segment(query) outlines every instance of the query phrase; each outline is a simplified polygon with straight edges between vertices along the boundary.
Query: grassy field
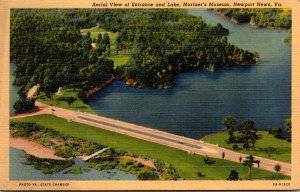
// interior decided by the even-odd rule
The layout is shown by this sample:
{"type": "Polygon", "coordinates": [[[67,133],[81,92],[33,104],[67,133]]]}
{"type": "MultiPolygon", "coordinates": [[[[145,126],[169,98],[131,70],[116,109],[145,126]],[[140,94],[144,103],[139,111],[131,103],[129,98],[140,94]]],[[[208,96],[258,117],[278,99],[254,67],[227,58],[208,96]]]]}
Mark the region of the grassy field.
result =
{"type": "Polygon", "coordinates": [[[113,60],[114,62],[114,68],[117,68],[115,67],[120,66],[126,64],[130,59],[130,55],[121,53],[120,51],[118,55],[114,54],[111,55],[113,56],[108,57],[108,58],[113,60]]]}
{"type": "MultiPolygon", "coordinates": [[[[240,178],[245,179],[247,178],[248,169],[240,164],[228,161],[216,159],[215,164],[210,165],[204,164],[204,157],[199,155],[190,155],[186,152],[165,146],[141,140],[127,136],[115,133],[90,126],[74,122],[69,122],[66,120],[50,115],[39,115],[41,116],[36,116],[19,119],[15,119],[10,121],[27,122],[35,122],[38,124],[60,132],[68,136],[72,136],[77,137],[101,144],[113,147],[114,148],[124,150],[134,154],[146,156],[161,160],[167,163],[171,163],[175,168],[181,177],[185,179],[196,180],[194,179],[209,180],[224,180],[228,177],[230,170],[235,170],[239,172],[240,178]],[[198,172],[202,173],[205,177],[199,177],[198,172]]],[[[290,179],[290,177],[253,168],[252,171],[252,179],[290,179]]]]}
{"type": "Polygon", "coordinates": [[[52,99],[47,98],[43,92],[40,92],[40,94],[34,97],[37,99],[37,100],[43,103],[54,106],[63,108],[77,111],[78,110],[83,111],[81,112],[86,112],[94,114],[96,114],[95,111],[92,110],[89,105],[85,104],[78,96],[79,89],[75,89],[75,91],[74,92],[73,88],[63,88],[61,92],[64,94],[62,96],[54,94],[52,98],[52,99]],[[64,97],[71,97],[75,98],[75,100],[70,106],[67,101],[61,101],[60,99],[64,97]]]}
{"type": "Polygon", "coordinates": [[[114,62],[114,68],[116,68],[118,66],[124,65],[129,61],[130,57],[130,55],[129,54],[125,54],[123,51],[119,51],[117,55],[116,53],[116,49],[115,42],[118,35],[118,33],[114,33],[106,30],[102,28],[96,27],[94,27],[89,29],[84,29],[80,30],[81,34],[85,35],[88,31],[91,33],[91,38],[94,39],[98,39],[98,34],[101,33],[102,33],[103,36],[105,32],[107,32],[109,36],[111,43],[111,54],[109,58],[113,60],[114,62]]]}
{"type": "Polygon", "coordinates": [[[114,43],[118,35],[118,33],[114,33],[106,30],[102,28],[96,27],[94,27],[89,29],[84,29],[80,30],[81,34],[85,35],[88,32],[92,33],[91,34],[91,38],[94,39],[98,39],[98,34],[101,33],[102,33],[103,36],[105,32],[107,32],[112,43],[114,43]]]}
{"type": "MultiPolygon", "coordinates": [[[[265,131],[258,131],[259,138],[255,144],[256,148],[250,148],[249,150],[245,150],[243,149],[242,144],[238,144],[239,148],[241,148],[237,151],[243,153],[247,154],[250,154],[275,160],[286,162],[291,162],[291,143],[283,139],[279,139],[272,137],[274,136],[265,131]]],[[[233,144],[227,144],[226,141],[228,138],[228,134],[225,132],[220,132],[222,133],[218,133],[205,136],[202,140],[209,143],[217,144],[222,147],[233,150],[232,149],[233,144]]]]}

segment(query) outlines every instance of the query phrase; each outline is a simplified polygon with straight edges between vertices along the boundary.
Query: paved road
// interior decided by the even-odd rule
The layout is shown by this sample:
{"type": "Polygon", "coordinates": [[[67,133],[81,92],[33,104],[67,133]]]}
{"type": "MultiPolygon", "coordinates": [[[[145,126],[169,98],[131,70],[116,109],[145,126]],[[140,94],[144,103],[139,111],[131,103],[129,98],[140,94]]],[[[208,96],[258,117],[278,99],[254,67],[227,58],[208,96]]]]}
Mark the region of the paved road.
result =
{"type": "Polygon", "coordinates": [[[96,120],[96,119],[83,116],[78,115],[77,118],[84,120],[93,122],[99,124],[110,126],[112,126],[121,130],[130,131],[132,131],[139,134],[143,134],[151,137],[159,139],[163,139],[167,141],[184,145],[188,146],[195,149],[199,149],[202,148],[198,145],[192,144],[193,143],[182,142],[179,140],[170,138],[162,135],[154,134],[140,130],[130,128],[130,126],[127,126],[115,124],[108,122],[106,122],[102,120],[96,120]]]}
{"type": "MultiPolygon", "coordinates": [[[[21,114],[10,118],[20,118],[29,116],[33,116],[43,114],[50,114],[54,115],[58,117],[93,126],[99,128],[126,135],[140,139],[164,145],[186,151],[189,153],[193,153],[201,155],[208,155],[206,156],[222,159],[222,153],[225,153],[225,160],[227,160],[239,163],[240,156],[243,160],[247,155],[233,151],[220,147],[216,145],[206,143],[200,140],[197,140],[177,135],[137,125],[113,119],[91,114],[79,112],[51,106],[36,101],[35,105],[40,109],[39,111],[32,113],[21,114]]],[[[280,173],[287,175],[291,175],[291,164],[273,160],[255,156],[255,160],[260,160],[259,168],[256,164],[255,167],[266,170],[274,172],[274,166],[278,164],[282,167],[280,173]]]]}
{"type": "MultiPolygon", "coordinates": [[[[189,153],[193,153],[201,155],[205,155],[216,158],[222,159],[222,153],[225,152],[225,159],[231,161],[239,163],[239,159],[241,156],[244,160],[247,155],[233,151],[220,147],[216,145],[206,143],[200,140],[197,140],[177,135],[141,126],[113,119],[91,114],[73,111],[61,108],[49,106],[36,101],[36,106],[41,110],[33,113],[21,114],[10,118],[20,118],[29,116],[33,116],[43,114],[52,114],[58,117],[93,126],[99,128],[122,134],[140,139],[164,145],[186,151],[189,153]]],[[[288,163],[281,162],[260,157],[255,156],[255,160],[260,160],[260,164],[259,168],[262,169],[274,172],[274,165],[279,164],[282,168],[280,173],[287,175],[291,175],[291,165],[288,163]]]]}

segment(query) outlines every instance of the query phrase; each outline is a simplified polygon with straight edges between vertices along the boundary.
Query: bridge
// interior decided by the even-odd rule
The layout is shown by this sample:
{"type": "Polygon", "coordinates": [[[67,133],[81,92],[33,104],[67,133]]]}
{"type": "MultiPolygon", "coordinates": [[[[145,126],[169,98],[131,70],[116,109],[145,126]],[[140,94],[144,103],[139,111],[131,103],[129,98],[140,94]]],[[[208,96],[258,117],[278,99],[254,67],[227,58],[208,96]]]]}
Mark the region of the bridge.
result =
{"type": "Polygon", "coordinates": [[[83,157],[83,161],[87,161],[95,157],[109,149],[111,148],[109,147],[105,148],[104,148],[96,152],[91,155],[84,158],[83,157]]]}

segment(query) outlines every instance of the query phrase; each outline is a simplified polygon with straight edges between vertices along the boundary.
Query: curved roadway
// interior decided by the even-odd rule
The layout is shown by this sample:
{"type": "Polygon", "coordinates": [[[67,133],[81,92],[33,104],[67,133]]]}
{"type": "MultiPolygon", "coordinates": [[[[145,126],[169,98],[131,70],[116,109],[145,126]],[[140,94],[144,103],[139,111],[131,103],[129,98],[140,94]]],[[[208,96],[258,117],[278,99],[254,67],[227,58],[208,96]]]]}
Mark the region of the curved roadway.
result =
{"type": "MultiPolygon", "coordinates": [[[[177,135],[129,123],[113,119],[91,114],[79,112],[74,111],[56,107],[49,106],[42,103],[36,101],[36,105],[40,110],[36,112],[32,113],[22,114],[11,117],[12,118],[20,118],[29,116],[33,116],[43,114],[51,114],[56,116],[62,118],[89,125],[99,128],[125,135],[171,147],[186,151],[189,153],[193,153],[201,155],[222,159],[222,153],[225,153],[225,160],[227,160],[239,163],[240,156],[243,160],[244,158],[249,155],[240,153],[223,148],[216,145],[206,143],[200,140],[197,140],[177,135]]],[[[255,160],[260,160],[259,168],[256,164],[255,167],[262,169],[274,172],[274,166],[278,163],[281,167],[280,173],[287,175],[291,175],[291,164],[255,156],[255,160]]]]}

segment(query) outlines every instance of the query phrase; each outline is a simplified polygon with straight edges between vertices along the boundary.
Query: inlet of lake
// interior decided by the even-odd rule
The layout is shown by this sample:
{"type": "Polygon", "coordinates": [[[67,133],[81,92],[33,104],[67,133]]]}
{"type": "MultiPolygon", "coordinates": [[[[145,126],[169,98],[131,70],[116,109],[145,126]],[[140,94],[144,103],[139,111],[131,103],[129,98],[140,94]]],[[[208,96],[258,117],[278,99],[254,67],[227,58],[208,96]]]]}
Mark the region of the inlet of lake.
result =
{"type": "Polygon", "coordinates": [[[290,31],[284,30],[262,29],[254,29],[248,24],[237,24],[232,22],[228,19],[224,19],[210,11],[198,9],[192,9],[188,12],[193,15],[202,16],[207,23],[214,24],[220,23],[231,32],[228,37],[230,43],[253,52],[259,52],[260,58],[257,64],[249,66],[242,66],[228,67],[212,72],[197,70],[187,72],[176,75],[176,86],[171,89],[138,89],[127,86],[121,81],[115,81],[102,91],[98,93],[89,100],[88,104],[100,115],[129,122],[196,139],[199,139],[208,134],[224,130],[222,123],[222,119],[228,115],[234,115],[239,122],[248,119],[255,121],[255,127],[258,129],[269,129],[275,127],[283,127],[283,120],[291,114],[291,44],[283,41],[289,35],[290,31]]]}
{"type": "MultiPolygon", "coordinates": [[[[220,23],[231,32],[228,37],[229,42],[242,48],[258,52],[260,56],[259,61],[254,65],[228,67],[212,72],[197,70],[176,74],[176,86],[171,89],[138,89],[130,87],[121,81],[114,81],[107,87],[93,96],[87,103],[100,115],[133,123],[192,138],[199,139],[208,134],[223,131],[222,119],[228,115],[234,115],[239,122],[248,119],[255,121],[256,129],[269,129],[275,127],[283,127],[283,119],[291,115],[291,44],[283,41],[290,34],[290,30],[254,29],[248,24],[236,24],[227,19],[222,18],[210,11],[202,9],[189,9],[189,13],[193,15],[202,16],[207,23],[214,24],[220,23]]],[[[22,151],[11,149],[10,159],[11,167],[10,171],[11,179],[100,179],[136,179],[134,175],[128,174],[124,177],[124,172],[117,172],[113,174],[105,172],[91,172],[78,175],[63,174],[59,173],[50,175],[45,175],[28,165],[23,165],[22,151]]],[[[11,85],[10,94],[10,111],[17,97],[17,87],[11,85]]],[[[12,72],[15,65],[11,65],[12,72]]]]}

